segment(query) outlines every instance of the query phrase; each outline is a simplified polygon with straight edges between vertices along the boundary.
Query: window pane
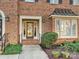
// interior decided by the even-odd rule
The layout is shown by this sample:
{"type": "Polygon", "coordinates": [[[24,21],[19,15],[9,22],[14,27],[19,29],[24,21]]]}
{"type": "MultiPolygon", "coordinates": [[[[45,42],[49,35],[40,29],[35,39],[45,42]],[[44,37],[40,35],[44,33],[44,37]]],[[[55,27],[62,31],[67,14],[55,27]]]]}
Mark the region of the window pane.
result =
{"type": "Polygon", "coordinates": [[[74,0],[73,3],[75,5],[79,5],[79,0],[74,0]]]}
{"type": "Polygon", "coordinates": [[[35,0],[24,0],[27,2],[35,2],[35,0]]]}
{"type": "Polygon", "coordinates": [[[56,31],[58,34],[58,35],[62,37],[63,35],[63,37],[76,36],[76,31],[77,25],[76,21],[77,22],[76,20],[56,20],[56,31]]]}
{"type": "Polygon", "coordinates": [[[60,23],[61,25],[60,20],[56,20],[56,31],[58,34],[59,36],[60,30],[60,23]]]}
{"type": "Polygon", "coordinates": [[[76,29],[76,22],[77,21],[73,20],[72,25],[72,34],[71,32],[72,36],[76,35],[76,31],[75,33],[76,29]]]}
{"type": "Polygon", "coordinates": [[[59,0],[50,0],[50,3],[57,4],[58,4],[59,0]]]}

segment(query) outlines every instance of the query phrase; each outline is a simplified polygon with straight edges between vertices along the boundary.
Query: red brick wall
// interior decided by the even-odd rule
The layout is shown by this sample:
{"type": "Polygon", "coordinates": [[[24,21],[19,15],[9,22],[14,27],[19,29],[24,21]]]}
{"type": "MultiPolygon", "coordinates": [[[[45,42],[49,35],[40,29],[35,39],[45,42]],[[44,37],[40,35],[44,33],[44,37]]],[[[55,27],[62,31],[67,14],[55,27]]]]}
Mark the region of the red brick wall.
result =
{"type": "MultiPolygon", "coordinates": [[[[17,43],[19,39],[19,22],[18,13],[19,15],[34,16],[42,16],[44,21],[43,24],[43,32],[50,32],[55,29],[51,28],[54,27],[54,22],[52,23],[53,20],[51,20],[48,18],[51,13],[52,13],[55,8],[69,8],[70,9],[71,8],[75,13],[79,13],[79,6],[75,5],[77,6],[71,5],[69,5],[68,1],[70,0],[63,0],[63,3],[58,5],[52,4],[47,3],[46,0],[39,0],[39,1],[35,3],[30,3],[21,1],[17,0],[19,1],[15,0],[0,0],[0,10],[1,10],[6,14],[4,15],[9,16],[9,20],[11,21],[7,22],[6,23],[6,33],[9,33],[8,38],[9,42],[12,43],[17,43]]],[[[79,25],[79,20],[78,23],[79,25]]],[[[79,26],[78,27],[79,29],[79,26]]],[[[78,32],[79,34],[79,31],[78,32]]]]}
{"type": "Polygon", "coordinates": [[[19,1],[19,14],[21,15],[34,16],[42,16],[44,21],[45,21],[43,24],[43,32],[48,32],[52,31],[51,25],[52,27],[51,21],[52,20],[48,19],[49,15],[52,13],[55,8],[67,8],[72,9],[75,13],[79,13],[78,9],[79,11],[79,6],[75,5],[77,6],[73,5],[71,5],[69,4],[69,0],[63,0],[63,3],[62,4],[54,5],[56,4],[51,4],[47,2],[45,1],[47,0],[38,0],[38,2],[34,3],[25,2],[19,1]]]}
{"type": "MultiPolygon", "coordinates": [[[[56,5],[54,4],[47,3],[46,0],[39,0],[39,1],[35,3],[31,3],[19,1],[19,14],[22,15],[35,16],[42,16],[44,21],[45,21],[43,24],[43,32],[46,32],[55,31],[55,21],[53,18],[52,20],[48,18],[50,14],[54,11],[55,8],[67,8],[65,9],[69,8],[67,9],[72,9],[72,11],[79,14],[79,5],[71,5],[69,4],[69,0],[63,0],[63,3],[61,4],[56,5]]],[[[60,38],[59,41],[58,39],[56,43],[60,43],[59,42],[61,43],[65,41],[73,41],[78,38],[62,38],[64,39],[60,38]]],[[[79,30],[78,31],[78,36],[79,34],[79,30]]],[[[78,23],[79,25],[79,21],[78,19],[78,23]]],[[[79,26],[77,27],[79,28],[79,26]]]]}
{"type": "Polygon", "coordinates": [[[18,25],[19,27],[18,22],[17,9],[17,0],[0,0],[0,11],[1,9],[4,13],[6,17],[7,15],[9,18],[9,22],[6,21],[5,30],[7,34],[8,32],[8,39],[10,43],[17,43],[18,37],[18,25]]]}

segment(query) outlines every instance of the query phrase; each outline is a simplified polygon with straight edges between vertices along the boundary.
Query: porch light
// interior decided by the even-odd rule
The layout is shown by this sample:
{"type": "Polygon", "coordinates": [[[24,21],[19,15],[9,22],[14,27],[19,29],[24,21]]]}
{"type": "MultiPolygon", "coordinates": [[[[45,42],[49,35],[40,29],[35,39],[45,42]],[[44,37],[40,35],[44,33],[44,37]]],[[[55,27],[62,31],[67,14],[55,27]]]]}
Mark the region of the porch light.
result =
{"type": "Polygon", "coordinates": [[[8,23],[9,21],[9,16],[6,16],[5,18],[8,23]]]}

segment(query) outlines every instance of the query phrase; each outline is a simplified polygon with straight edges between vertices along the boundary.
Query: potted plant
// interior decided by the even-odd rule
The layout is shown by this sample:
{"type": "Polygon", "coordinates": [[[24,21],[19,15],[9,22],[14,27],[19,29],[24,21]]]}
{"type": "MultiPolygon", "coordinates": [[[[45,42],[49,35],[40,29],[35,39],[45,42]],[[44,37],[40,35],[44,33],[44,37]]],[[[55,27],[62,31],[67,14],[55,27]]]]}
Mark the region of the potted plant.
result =
{"type": "Polygon", "coordinates": [[[54,59],[58,59],[61,54],[61,52],[59,51],[52,51],[52,56],[53,54],[54,59]]]}
{"type": "Polygon", "coordinates": [[[69,59],[70,55],[70,53],[66,51],[63,51],[61,52],[64,59],[69,59]]]}
{"type": "Polygon", "coordinates": [[[70,55],[69,49],[70,50],[71,49],[70,42],[64,42],[62,46],[61,44],[61,49],[63,49],[63,51],[61,51],[63,59],[64,58],[65,59],[69,59],[70,55]]]}

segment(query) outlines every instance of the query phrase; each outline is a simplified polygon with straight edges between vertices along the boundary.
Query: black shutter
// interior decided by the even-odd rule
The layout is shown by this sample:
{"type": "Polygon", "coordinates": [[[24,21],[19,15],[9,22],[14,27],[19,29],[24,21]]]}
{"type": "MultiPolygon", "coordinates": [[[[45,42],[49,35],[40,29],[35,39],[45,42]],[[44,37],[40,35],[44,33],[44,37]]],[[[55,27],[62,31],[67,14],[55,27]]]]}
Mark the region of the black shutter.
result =
{"type": "Polygon", "coordinates": [[[73,4],[73,0],[68,1],[71,3],[69,4],[73,4]]]}
{"type": "Polygon", "coordinates": [[[35,2],[38,2],[38,0],[35,0],[35,2]]]}
{"type": "Polygon", "coordinates": [[[50,0],[47,0],[48,3],[50,3],[50,0]]]}
{"type": "Polygon", "coordinates": [[[59,0],[59,4],[62,4],[62,0],[59,0]]]}

